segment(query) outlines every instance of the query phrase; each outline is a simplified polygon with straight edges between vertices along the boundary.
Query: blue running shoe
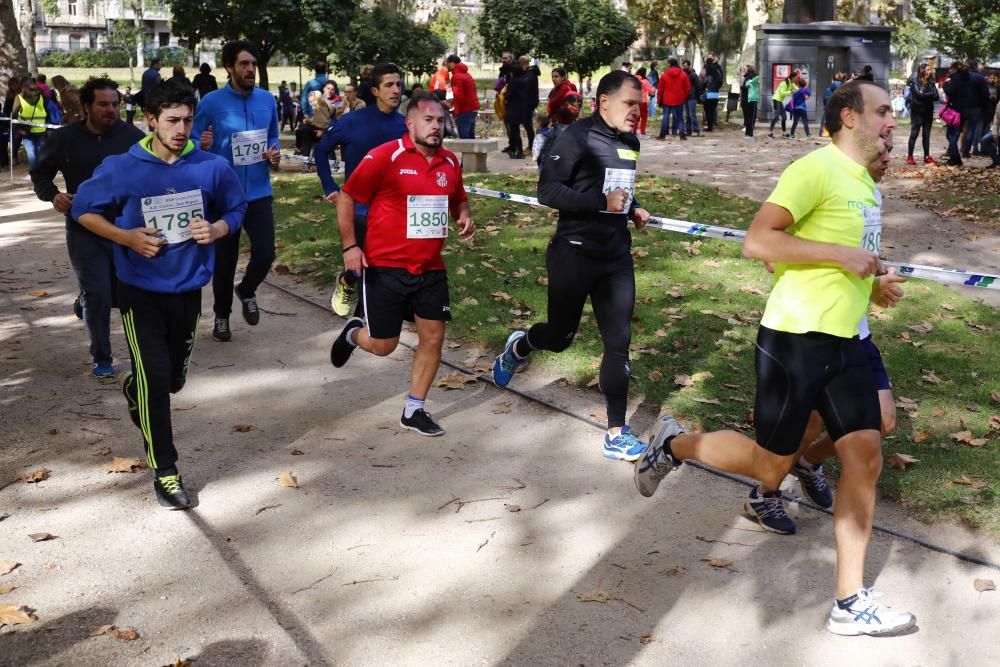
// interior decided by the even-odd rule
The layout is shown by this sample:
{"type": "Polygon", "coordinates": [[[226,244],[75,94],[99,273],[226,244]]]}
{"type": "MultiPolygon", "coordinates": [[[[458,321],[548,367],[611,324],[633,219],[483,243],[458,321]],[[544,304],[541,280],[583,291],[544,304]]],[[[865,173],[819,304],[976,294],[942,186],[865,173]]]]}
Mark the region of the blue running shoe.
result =
{"type": "Polygon", "coordinates": [[[803,491],[817,506],[827,509],[832,508],[834,500],[832,491],[825,476],[822,465],[811,467],[804,465],[797,461],[791,472],[799,481],[803,491]]]}
{"type": "Polygon", "coordinates": [[[626,425],[621,428],[621,432],[613,438],[606,434],[604,445],[604,456],[610,459],[621,460],[629,462],[633,462],[640,458],[647,449],[648,445],[637,438],[632,432],[629,426],[626,425]]]}
{"type": "Polygon", "coordinates": [[[749,516],[757,521],[765,530],[780,534],[787,535],[796,534],[796,526],[793,520],[786,514],[781,490],[760,494],[760,486],[755,486],[746,501],[744,509],[749,516]]]}
{"type": "Polygon", "coordinates": [[[102,382],[115,382],[115,372],[111,360],[101,362],[97,362],[93,364],[92,372],[95,378],[102,382]]]}
{"type": "Polygon", "coordinates": [[[492,375],[494,383],[500,387],[506,387],[511,380],[518,366],[521,362],[514,353],[514,345],[521,339],[528,335],[523,331],[515,331],[509,335],[502,353],[496,357],[492,370],[492,375]]]}
{"type": "Polygon", "coordinates": [[[686,433],[680,425],[673,417],[665,416],[659,419],[659,428],[644,456],[637,461],[634,468],[634,482],[638,491],[645,497],[653,496],[659,484],[666,475],[680,466],[682,462],[675,459],[670,449],[670,443],[675,436],[686,433]]]}

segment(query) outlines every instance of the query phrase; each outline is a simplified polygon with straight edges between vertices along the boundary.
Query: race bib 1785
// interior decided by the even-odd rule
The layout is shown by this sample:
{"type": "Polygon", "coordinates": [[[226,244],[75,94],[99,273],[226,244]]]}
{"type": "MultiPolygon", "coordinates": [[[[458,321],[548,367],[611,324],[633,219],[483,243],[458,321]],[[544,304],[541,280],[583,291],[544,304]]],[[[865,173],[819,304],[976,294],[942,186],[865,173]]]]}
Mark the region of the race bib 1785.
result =
{"type": "Polygon", "coordinates": [[[193,236],[189,226],[193,220],[204,217],[202,194],[200,188],[184,192],[151,197],[144,197],[141,201],[141,208],[146,228],[157,228],[165,238],[167,243],[180,243],[188,240],[193,236]]]}

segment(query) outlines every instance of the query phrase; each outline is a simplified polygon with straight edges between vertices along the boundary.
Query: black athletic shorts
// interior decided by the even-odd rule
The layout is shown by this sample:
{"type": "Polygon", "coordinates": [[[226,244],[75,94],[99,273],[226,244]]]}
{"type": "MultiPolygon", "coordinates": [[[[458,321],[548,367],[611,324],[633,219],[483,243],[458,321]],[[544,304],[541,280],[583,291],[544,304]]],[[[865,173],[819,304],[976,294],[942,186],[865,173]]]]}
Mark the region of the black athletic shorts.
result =
{"type": "Polygon", "coordinates": [[[888,373],[879,349],[873,342],[871,335],[861,340],[862,347],[863,347],[870,366],[874,375],[875,387],[879,391],[892,389],[888,373]]]}
{"type": "Polygon", "coordinates": [[[434,270],[419,274],[411,274],[406,269],[387,267],[367,267],[362,273],[361,303],[363,304],[367,328],[370,336],[377,339],[390,339],[400,335],[403,321],[414,321],[414,316],[428,320],[451,321],[450,300],[446,270],[434,270]]]}
{"type": "Polygon", "coordinates": [[[833,442],[857,430],[880,430],[880,409],[872,365],[860,340],[856,337],[848,339],[821,333],[792,334],[760,326],[756,348],[757,389],[754,416],[756,439],[759,445],[780,456],[793,455],[798,449],[812,411],[817,409],[833,442]]]}

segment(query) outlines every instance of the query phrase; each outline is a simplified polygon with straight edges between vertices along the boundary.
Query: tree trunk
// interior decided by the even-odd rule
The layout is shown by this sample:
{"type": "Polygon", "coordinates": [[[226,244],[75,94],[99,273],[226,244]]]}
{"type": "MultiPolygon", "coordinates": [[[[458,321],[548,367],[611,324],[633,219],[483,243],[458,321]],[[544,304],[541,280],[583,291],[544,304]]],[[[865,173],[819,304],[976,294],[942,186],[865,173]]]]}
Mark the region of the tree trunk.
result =
{"type": "Polygon", "coordinates": [[[20,41],[25,56],[28,73],[33,74],[37,74],[37,65],[35,49],[35,27],[34,4],[34,0],[21,0],[21,10],[19,18],[20,30],[20,41]]]}
{"type": "Polygon", "coordinates": [[[747,28],[737,67],[749,64],[756,66],[756,27],[762,25],[768,21],[768,13],[761,0],[745,0],[747,13],[747,28]]]}
{"type": "Polygon", "coordinates": [[[0,97],[5,97],[7,90],[7,82],[12,79],[28,73],[27,62],[15,18],[12,0],[0,0],[0,97]]]}

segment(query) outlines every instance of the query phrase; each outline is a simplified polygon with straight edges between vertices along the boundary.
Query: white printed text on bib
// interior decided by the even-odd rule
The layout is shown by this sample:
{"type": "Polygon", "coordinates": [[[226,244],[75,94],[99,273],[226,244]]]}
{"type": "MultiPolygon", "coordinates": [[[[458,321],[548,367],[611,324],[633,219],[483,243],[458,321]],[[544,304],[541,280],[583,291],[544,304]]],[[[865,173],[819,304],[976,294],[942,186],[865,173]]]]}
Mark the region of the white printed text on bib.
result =
{"type": "Polygon", "coordinates": [[[448,234],[448,195],[408,195],[407,200],[407,239],[439,239],[446,238],[448,234]]]}
{"type": "Polygon", "coordinates": [[[606,195],[615,190],[623,190],[626,194],[625,204],[622,212],[627,213],[634,197],[635,185],[635,170],[627,169],[605,168],[605,177],[602,192],[606,195]]]}
{"type": "Polygon", "coordinates": [[[233,132],[231,141],[233,164],[239,166],[251,165],[266,159],[267,145],[267,129],[257,129],[240,132],[233,132]]]}

